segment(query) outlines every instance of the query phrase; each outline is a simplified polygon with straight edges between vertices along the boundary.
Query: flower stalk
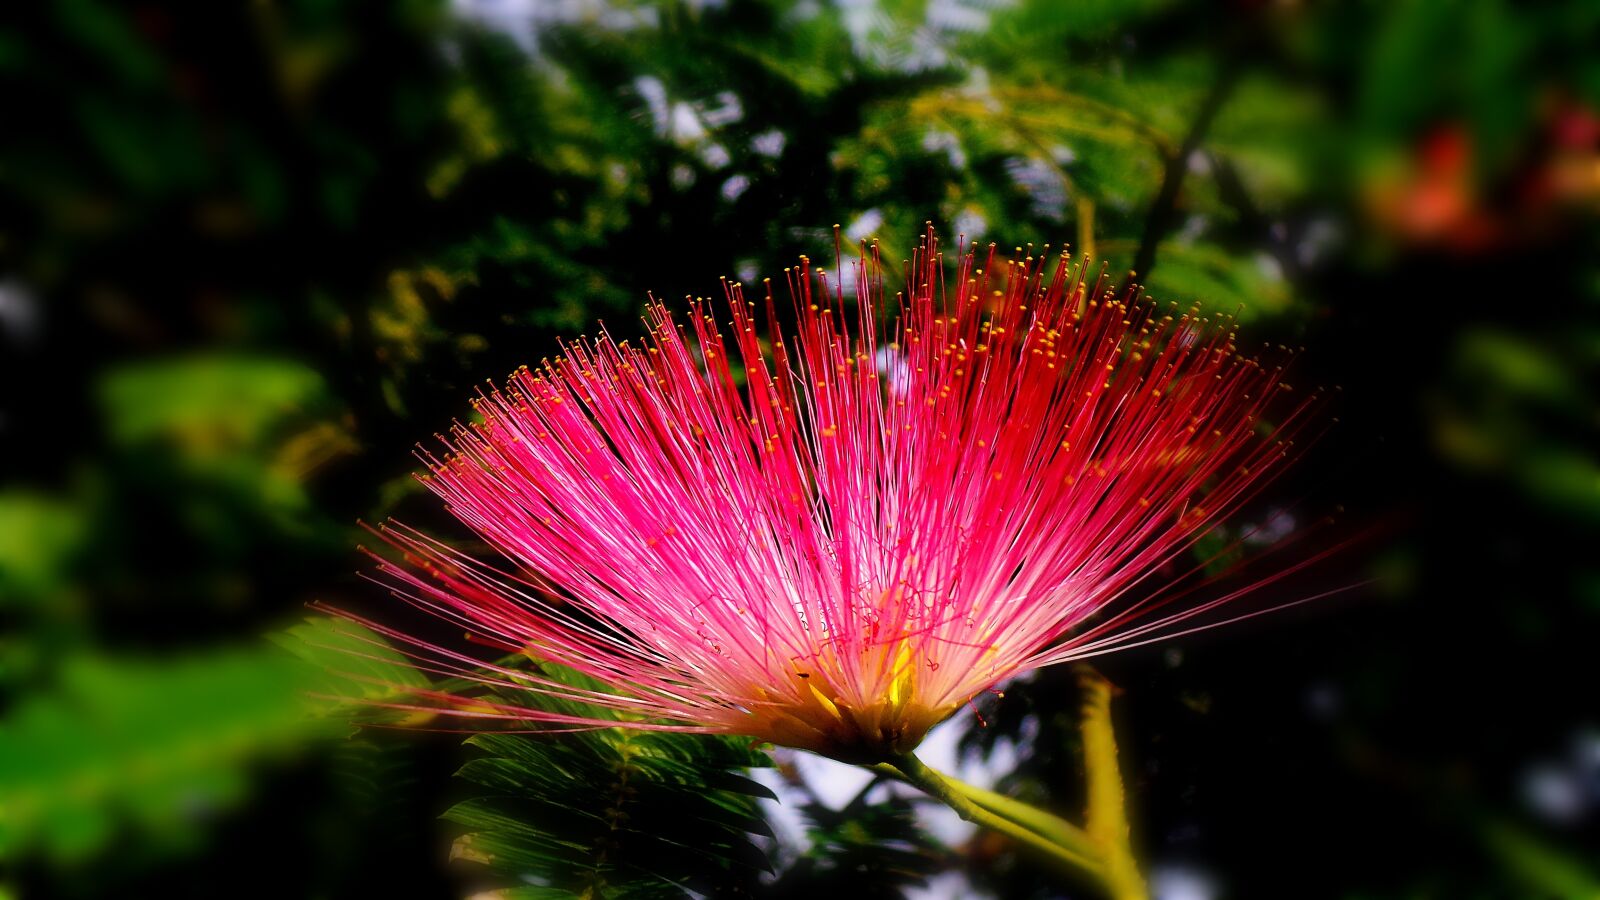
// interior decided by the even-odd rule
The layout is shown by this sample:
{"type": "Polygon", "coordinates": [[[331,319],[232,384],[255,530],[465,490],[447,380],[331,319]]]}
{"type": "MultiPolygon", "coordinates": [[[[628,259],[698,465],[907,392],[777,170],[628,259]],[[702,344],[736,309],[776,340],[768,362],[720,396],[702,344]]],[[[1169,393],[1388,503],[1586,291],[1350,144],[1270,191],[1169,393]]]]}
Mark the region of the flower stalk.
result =
{"type": "Polygon", "coordinates": [[[1096,857],[1058,842],[1014,819],[1001,815],[971,799],[949,779],[927,766],[913,754],[904,754],[887,763],[902,779],[948,806],[965,820],[1001,833],[1044,855],[1072,875],[1087,875],[1097,882],[1105,882],[1105,864],[1096,857]]]}
{"type": "Polygon", "coordinates": [[[1005,835],[1051,860],[1064,873],[1089,883],[1112,900],[1145,900],[1149,895],[1131,848],[1129,827],[1110,711],[1114,689],[1110,682],[1086,665],[1076,670],[1084,698],[1081,721],[1087,788],[1086,827],[1081,828],[1061,818],[1016,799],[966,783],[932,769],[913,754],[904,754],[871,768],[877,772],[903,780],[951,808],[965,820],[1005,835]]]}

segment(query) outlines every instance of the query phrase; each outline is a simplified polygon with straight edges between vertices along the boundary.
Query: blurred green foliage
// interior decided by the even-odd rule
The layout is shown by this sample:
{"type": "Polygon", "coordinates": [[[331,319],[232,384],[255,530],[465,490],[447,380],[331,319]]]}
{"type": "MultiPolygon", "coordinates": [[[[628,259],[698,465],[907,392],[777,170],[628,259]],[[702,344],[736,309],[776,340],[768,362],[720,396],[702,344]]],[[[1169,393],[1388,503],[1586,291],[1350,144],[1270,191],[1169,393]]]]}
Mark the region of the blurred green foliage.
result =
{"type": "Polygon", "coordinates": [[[70,862],[106,848],[116,836],[115,819],[123,816],[164,840],[192,845],[202,836],[196,832],[209,813],[237,802],[244,789],[243,757],[297,747],[303,740],[308,720],[301,705],[279,685],[288,673],[283,660],[262,660],[260,654],[212,653],[192,660],[118,664],[97,658],[63,666],[55,693],[31,697],[11,711],[2,730],[6,744],[4,855],[39,852],[70,862]]]}
{"type": "Polygon", "coordinates": [[[914,803],[904,797],[890,796],[869,800],[870,790],[865,790],[837,811],[816,800],[800,808],[806,828],[806,850],[763,889],[762,895],[776,898],[822,896],[837,893],[866,898],[902,897],[909,889],[929,887],[929,879],[949,865],[949,853],[919,824],[914,803]]]}
{"type": "MultiPolygon", "coordinates": [[[[304,625],[285,650],[264,643],[311,602],[389,611],[380,593],[355,578],[357,521],[395,513],[432,528],[445,520],[409,479],[409,448],[462,414],[473,386],[540,357],[603,317],[622,336],[645,296],[714,291],[716,275],[775,276],[799,253],[828,259],[834,223],[903,255],[926,220],[980,242],[1069,244],[1168,298],[1239,310],[1248,339],[1307,345],[1304,380],[1343,386],[1338,428],[1265,506],[1293,501],[1401,519],[1380,560],[1397,585],[1377,601],[1302,613],[1106,663],[1129,697],[1125,737],[1138,836],[1152,865],[1198,864],[1228,896],[1559,896],[1583,892],[1600,822],[1600,775],[1570,743],[1597,740],[1588,668],[1599,614],[1600,273],[1594,255],[1600,199],[1600,8],[1591,2],[1083,2],[940,0],[689,3],[273,0],[243,5],[67,0],[0,12],[0,83],[9,116],[0,157],[0,850],[15,866],[0,890],[69,896],[236,891],[238,872],[259,872],[262,891],[327,896],[457,890],[476,875],[442,866],[459,827],[426,824],[459,798],[453,740],[346,735],[323,718],[322,652],[346,638],[304,625]],[[1572,754],[1566,807],[1526,791],[1525,774],[1572,754]]],[[[813,807],[814,855],[771,876],[767,889],[804,895],[882,863],[887,894],[948,863],[978,888],[1031,897],[1051,890],[1031,868],[981,840],[938,859],[902,800],[885,799],[831,824],[813,807]],[[864,858],[893,834],[895,854],[864,858]]],[[[1048,674],[990,704],[967,746],[1021,748],[1005,789],[1067,810],[1077,804],[1071,684],[1048,674]]],[[[622,753],[613,735],[546,744],[500,736],[467,774],[521,754],[622,753]]],[[[645,737],[657,763],[691,745],[645,737]]]]}
{"type": "Polygon", "coordinates": [[[316,617],[274,637],[277,646],[216,649],[160,659],[119,659],[82,653],[61,662],[53,689],[21,698],[0,721],[0,860],[38,853],[62,863],[82,862],[117,842],[129,846],[122,832],[131,827],[166,851],[203,848],[206,822],[247,795],[251,765],[303,752],[311,739],[346,737],[357,723],[376,720],[360,701],[391,699],[429,682],[371,633],[349,622],[316,617]]]}
{"type": "MultiPolygon", "coordinates": [[[[456,842],[451,855],[487,866],[510,882],[500,896],[531,899],[574,896],[673,897],[690,890],[701,894],[751,892],[758,873],[770,867],[751,834],[772,835],[753,798],[773,796],[768,789],[737,772],[771,764],[768,757],[737,738],[612,729],[555,735],[478,734],[466,742],[482,753],[467,761],[458,775],[491,794],[459,802],[444,815],[467,830],[456,842]]],[[[604,686],[560,667],[541,665],[540,675],[588,690],[604,686]]],[[[576,714],[593,714],[569,701],[554,701],[576,714]]]]}

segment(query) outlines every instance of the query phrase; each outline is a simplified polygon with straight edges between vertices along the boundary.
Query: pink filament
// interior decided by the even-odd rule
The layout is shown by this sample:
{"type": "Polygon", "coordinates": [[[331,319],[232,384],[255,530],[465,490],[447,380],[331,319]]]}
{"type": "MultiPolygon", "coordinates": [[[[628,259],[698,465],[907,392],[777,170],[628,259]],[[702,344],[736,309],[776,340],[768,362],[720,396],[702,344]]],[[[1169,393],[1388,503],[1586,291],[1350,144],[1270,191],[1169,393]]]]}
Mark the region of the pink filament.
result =
{"type": "MultiPolygon", "coordinates": [[[[406,599],[493,645],[571,667],[608,687],[582,690],[519,668],[485,667],[477,658],[375,625],[428,670],[622,713],[641,727],[738,733],[753,709],[811,702],[807,691],[825,684],[834,700],[860,709],[882,700],[912,661],[919,705],[952,709],[1017,672],[1141,641],[1243,592],[1128,627],[1165,601],[1146,582],[1254,496],[1294,453],[1294,437],[1313,402],[1283,383],[1283,367],[1239,354],[1231,320],[1115,293],[1066,258],[960,258],[951,284],[931,229],[905,269],[905,290],[889,301],[876,245],[857,262],[855,309],[849,314],[806,260],[786,274],[799,323],[793,338],[762,339],[741,284],[723,282],[729,320],[720,328],[707,301],[691,300],[686,323],[652,298],[643,344],[585,339],[473,402],[482,424],[454,427],[422,478],[460,520],[511,563],[498,572],[403,526],[382,530],[409,564],[380,563],[380,577],[406,599]],[[899,312],[887,343],[879,342],[877,316],[889,306],[899,312]]],[[[503,702],[434,695],[416,702],[449,713],[562,727],[618,724],[610,717],[503,702]]],[[[777,320],[769,286],[761,313],[777,320]]]]}

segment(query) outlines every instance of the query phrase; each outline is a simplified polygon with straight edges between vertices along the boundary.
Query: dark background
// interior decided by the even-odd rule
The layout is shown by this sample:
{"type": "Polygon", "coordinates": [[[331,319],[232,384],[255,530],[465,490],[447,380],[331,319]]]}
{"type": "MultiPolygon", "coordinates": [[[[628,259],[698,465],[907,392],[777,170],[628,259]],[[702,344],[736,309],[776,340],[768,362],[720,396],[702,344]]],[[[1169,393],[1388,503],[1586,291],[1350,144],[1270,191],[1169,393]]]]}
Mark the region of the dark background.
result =
{"type": "MultiPolygon", "coordinates": [[[[903,256],[925,221],[987,243],[1064,242],[1141,276],[1154,295],[1240,310],[1245,338],[1304,345],[1302,381],[1333,386],[1333,431],[1277,489],[1376,534],[1331,579],[1377,582],[1358,594],[1100,662],[1115,683],[1137,843],[1163,897],[1600,897],[1600,729],[1593,663],[1600,608],[1600,262],[1600,7],[1591,2],[900,2],[639,4],[577,0],[184,3],[66,1],[10,5],[0,16],[0,863],[0,896],[452,896],[477,883],[449,855],[459,736],[344,732],[307,699],[301,661],[264,639],[311,615],[308,602],[382,610],[382,596],[356,578],[359,519],[439,520],[410,477],[412,447],[463,414],[473,385],[543,356],[602,317],[627,335],[648,290],[669,297],[716,291],[718,275],[775,276],[800,253],[829,259],[834,222],[903,256]]],[[[970,747],[1026,734],[1008,789],[1069,812],[1078,801],[1071,676],[1047,672],[987,705],[970,747]]],[[[985,842],[934,850],[924,872],[850,872],[863,896],[944,868],[1003,896],[1051,896],[1041,873],[985,842]]],[[[885,827],[921,847],[916,823],[901,816],[885,827]]]]}

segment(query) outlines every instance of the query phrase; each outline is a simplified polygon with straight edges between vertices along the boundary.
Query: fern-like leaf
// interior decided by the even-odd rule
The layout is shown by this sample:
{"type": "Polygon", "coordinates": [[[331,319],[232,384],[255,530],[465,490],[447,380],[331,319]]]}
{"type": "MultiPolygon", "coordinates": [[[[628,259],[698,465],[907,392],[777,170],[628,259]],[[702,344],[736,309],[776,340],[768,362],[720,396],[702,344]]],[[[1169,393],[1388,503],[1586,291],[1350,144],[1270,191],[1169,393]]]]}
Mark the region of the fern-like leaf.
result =
{"type": "Polygon", "coordinates": [[[839,811],[815,801],[800,808],[807,822],[808,851],[792,863],[763,895],[780,900],[826,896],[848,896],[854,898],[902,898],[910,889],[926,887],[929,877],[947,866],[949,852],[920,826],[912,800],[892,795],[876,803],[866,803],[865,794],[839,811]]]}
{"type": "MultiPolygon", "coordinates": [[[[678,897],[690,893],[725,896],[749,894],[768,862],[751,835],[772,836],[755,800],[773,795],[763,786],[739,774],[743,769],[770,765],[769,758],[740,739],[615,728],[554,734],[479,733],[466,742],[481,753],[463,766],[458,775],[487,792],[452,808],[445,817],[468,830],[455,844],[454,856],[483,864],[507,884],[500,896],[519,898],[590,897],[678,897]]],[[[542,665],[542,674],[589,687],[595,686],[573,672],[542,665]]]]}

